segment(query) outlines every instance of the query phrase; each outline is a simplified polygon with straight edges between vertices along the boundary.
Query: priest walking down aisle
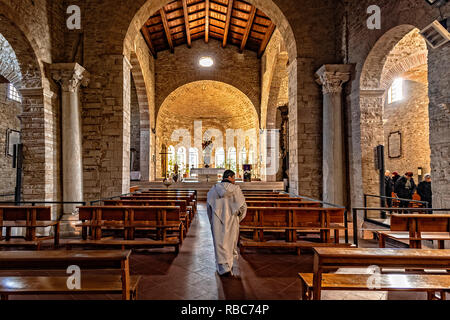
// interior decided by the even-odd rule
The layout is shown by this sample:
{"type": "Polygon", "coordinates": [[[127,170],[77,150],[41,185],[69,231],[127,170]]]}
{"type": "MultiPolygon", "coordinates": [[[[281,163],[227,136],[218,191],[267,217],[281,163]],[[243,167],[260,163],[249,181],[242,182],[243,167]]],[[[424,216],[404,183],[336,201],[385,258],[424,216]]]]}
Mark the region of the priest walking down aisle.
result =
{"type": "Polygon", "coordinates": [[[223,180],[211,188],[207,195],[207,210],[209,221],[210,221],[215,253],[217,271],[220,276],[232,276],[233,260],[238,258],[237,246],[239,234],[239,224],[245,216],[247,211],[247,207],[244,196],[239,186],[235,185],[235,173],[230,170],[226,170],[223,175],[223,180]]]}

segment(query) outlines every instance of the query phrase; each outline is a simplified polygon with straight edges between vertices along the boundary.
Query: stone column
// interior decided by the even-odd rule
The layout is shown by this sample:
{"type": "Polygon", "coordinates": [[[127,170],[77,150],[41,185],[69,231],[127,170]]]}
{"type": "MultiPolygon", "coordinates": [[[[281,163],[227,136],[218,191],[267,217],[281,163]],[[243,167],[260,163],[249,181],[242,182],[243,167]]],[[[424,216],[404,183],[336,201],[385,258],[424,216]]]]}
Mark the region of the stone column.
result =
{"type": "MultiPolygon", "coordinates": [[[[82,139],[81,112],[79,92],[80,84],[87,85],[89,80],[89,75],[83,67],[76,63],[59,63],[51,65],[51,70],[52,78],[61,85],[62,90],[61,94],[62,98],[61,104],[62,134],[62,173],[63,195],[63,201],[83,201],[83,178],[82,155],[82,139]]],[[[63,211],[65,215],[69,215],[73,213],[77,205],[64,205],[63,211]]]]}
{"type": "Polygon", "coordinates": [[[343,84],[349,81],[352,65],[323,65],[316,73],[318,83],[322,85],[323,97],[323,201],[340,205],[344,205],[344,183],[345,179],[344,172],[345,168],[344,161],[344,143],[342,99],[342,88],[343,84]]]}

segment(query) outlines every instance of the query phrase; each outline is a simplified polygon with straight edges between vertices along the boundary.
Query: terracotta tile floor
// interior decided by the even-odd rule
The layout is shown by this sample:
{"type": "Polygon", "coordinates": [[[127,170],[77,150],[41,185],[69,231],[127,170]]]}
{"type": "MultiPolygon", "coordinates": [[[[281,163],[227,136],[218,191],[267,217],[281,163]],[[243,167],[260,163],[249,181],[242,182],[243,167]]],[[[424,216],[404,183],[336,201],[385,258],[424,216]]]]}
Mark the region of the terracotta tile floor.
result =
{"type": "MultiPolygon", "coordinates": [[[[271,251],[261,249],[257,250],[248,249],[235,266],[234,273],[238,275],[237,279],[221,278],[215,274],[215,261],[209,222],[207,217],[205,204],[200,203],[198,213],[181,248],[180,253],[176,257],[172,248],[166,249],[139,250],[131,256],[131,273],[142,275],[142,279],[138,291],[138,299],[171,300],[188,299],[215,300],[219,299],[238,300],[246,299],[289,300],[296,300],[300,299],[299,281],[297,277],[298,272],[312,272],[312,254],[303,251],[300,257],[292,251],[283,250],[271,251]]],[[[410,293],[365,293],[339,292],[325,291],[322,299],[376,299],[423,299],[425,295],[410,293]]],[[[118,295],[36,295],[32,296],[11,296],[10,300],[17,299],[121,299],[118,295]]],[[[376,246],[376,242],[363,241],[362,246],[376,246]]]]}

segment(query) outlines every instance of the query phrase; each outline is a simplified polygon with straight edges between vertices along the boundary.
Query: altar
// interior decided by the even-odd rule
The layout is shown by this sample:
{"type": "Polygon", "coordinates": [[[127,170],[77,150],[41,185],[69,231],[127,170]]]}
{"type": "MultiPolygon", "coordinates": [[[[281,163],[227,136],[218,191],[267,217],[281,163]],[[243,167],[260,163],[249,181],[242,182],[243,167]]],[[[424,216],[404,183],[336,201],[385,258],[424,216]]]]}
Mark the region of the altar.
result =
{"type": "Polygon", "coordinates": [[[191,176],[193,175],[197,175],[198,182],[217,182],[218,180],[218,176],[223,174],[225,170],[226,169],[220,168],[194,168],[190,169],[190,171],[191,176]]]}

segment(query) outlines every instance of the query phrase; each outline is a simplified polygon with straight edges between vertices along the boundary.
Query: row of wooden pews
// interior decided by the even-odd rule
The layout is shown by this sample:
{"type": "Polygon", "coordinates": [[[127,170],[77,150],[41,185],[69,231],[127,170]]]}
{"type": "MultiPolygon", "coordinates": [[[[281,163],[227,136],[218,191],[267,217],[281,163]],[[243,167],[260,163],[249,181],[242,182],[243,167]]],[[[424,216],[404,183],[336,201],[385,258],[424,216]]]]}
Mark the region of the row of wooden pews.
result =
{"type": "Polygon", "coordinates": [[[276,192],[250,191],[243,191],[248,208],[246,216],[241,223],[240,228],[241,234],[239,244],[242,253],[246,247],[267,248],[293,248],[299,255],[302,249],[318,246],[348,247],[350,244],[340,242],[341,232],[347,230],[344,208],[323,208],[321,202],[315,201],[307,201],[298,197],[292,197],[288,194],[276,192]]]}
{"type": "Polygon", "coordinates": [[[391,219],[390,230],[377,232],[379,240],[379,248],[314,248],[314,273],[299,273],[302,299],[310,299],[321,300],[321,290],[372,291],[395,291],[426,292],[428,300],[446,300],[446,295],[450,290],[450,249],[445,249],[444,242],[450,239],[450,214],[392,214],[391,219]],[[341,274],[335,273],[325,273],[340,268],[367,268],[371,268],[371,274],[350,273],[341,274]],[[385,248],[387,239],[392,239],[398,241],[407,241],[409,249],[385,248]],[[422,249],[422,240],[431,240],[438,241],[438,249],[422,249]]]}
{"type": "Polygon", "coordinates": [[[5,301],[12,295],[47,294],[121,294],[123,300],[137,299],[137,289],[141,276],[130,276],[129,259],[131,251],[124,248],[174,246],[177,254],[197,210],[197,195],[195,191],[152,190],[147,192],[135,193],[119,200],[105,200],[102,205],[83,206],[79,207],[79,222],[78,227],[82,229],[82,239],[66,240],[64,244],[68,250],[40,250],[42,241],[54,238],[54,249],[59,247],[59,229],[60,221],[51,221],[51,207],[25,206],[12,206],[0,207],[0,244],[5,247],[34,246],[37,251],[0,251],[0,267],[4,276],[10,271],[13,275],[0,277],[0,298],[5,301]],[[80,288],[69,288],[66,271],[69,265],[79,266],[82,272],[80,288]],[[53,235],[48,237],[38,237],[35,230],[40,227],[53,227],[53,235]],[[26,232],[24,239],[16,239],[10,234],[13,227],[25,228],[26,232]],[[100,247],[120,247],[122,250],[70,250],[78,246],[83,248],[100,247]],[[17,276],[17,271],[32,270],[34,274],[45,269],[45,276],[25,275],[17,276]],[[100,273],[92,273],[92,269],[104,271],[100,273]],[[7,231],[3,238],[3,230],[7,231]],[[108,274],[103,273],[108,269],[108,274]]]}
{"type": "Polygon", "coordinates": [[[87,206],[79,207],[79,218],[82,222],[77,226],[82,228],[82,240],[72,240],[65,243],[68,249],[77,246],[85,247],[90,246],[116,246],[124,249],[128,247],[134,248],[141,247],[174,247],[177,254],[197,211],[197,196],[196,191],[172,190],[150,190],[125,196],[121,196],[119,200],[104,200],[102,206],[87,206]]]}

